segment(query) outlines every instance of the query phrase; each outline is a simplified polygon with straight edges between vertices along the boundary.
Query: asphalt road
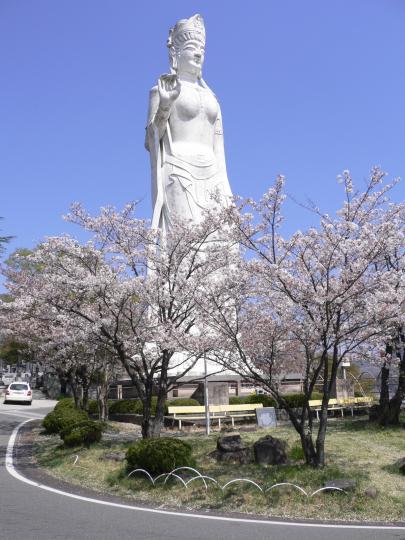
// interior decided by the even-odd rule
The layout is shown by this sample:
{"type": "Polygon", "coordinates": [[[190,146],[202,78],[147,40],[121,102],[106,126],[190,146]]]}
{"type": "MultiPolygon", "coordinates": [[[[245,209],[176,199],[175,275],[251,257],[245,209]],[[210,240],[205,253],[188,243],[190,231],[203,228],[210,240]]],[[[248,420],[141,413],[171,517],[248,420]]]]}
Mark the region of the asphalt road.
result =
{"type": "MultiPolygon", "coordinates": [[[[376,528],[369,529],[341,528],[322,528],[315,526],[300,526],[276,524],[204,519],[195,515],[184,516],[163,514],[134,509],[123,509],[70,498],[58,493],[48,492],[36,486],[28,485],[10,475],[5,466],[5,456],[7,443],[14,428],[26,419],[42,417],[54,403],[43,401],[34,402],[32,408],[25,405],[4,405],[0,400],[0,540],[11,540],[17,539],[32,540],[69,540],[73,539],[88,540],[92,539],[103,540],[155,540],[159,539],[194,540],[344,540],[405,540],[405,529],[380,530],[376,528]]],[[[17,467],[24,476],[30,477],[34,473],[27,468],[19,467],[17,458],[17,467]]],[[[17,446],[14,452],[18,455],[23,450],[17,446]]]]}

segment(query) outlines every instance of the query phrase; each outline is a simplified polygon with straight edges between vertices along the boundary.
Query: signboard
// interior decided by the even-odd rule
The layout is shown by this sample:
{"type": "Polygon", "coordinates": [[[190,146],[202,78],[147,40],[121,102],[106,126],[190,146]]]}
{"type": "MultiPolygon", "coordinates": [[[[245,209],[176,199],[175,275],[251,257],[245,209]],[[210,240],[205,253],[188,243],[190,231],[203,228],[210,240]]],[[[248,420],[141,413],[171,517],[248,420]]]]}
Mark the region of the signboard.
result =
{"type": "Polygon", "coordinates": [[[263,427],[268,428],[277,426],[277,421],[275,409],[274,407],[264,407],[256,409],[257,423],[259,427],[263,427]]]}

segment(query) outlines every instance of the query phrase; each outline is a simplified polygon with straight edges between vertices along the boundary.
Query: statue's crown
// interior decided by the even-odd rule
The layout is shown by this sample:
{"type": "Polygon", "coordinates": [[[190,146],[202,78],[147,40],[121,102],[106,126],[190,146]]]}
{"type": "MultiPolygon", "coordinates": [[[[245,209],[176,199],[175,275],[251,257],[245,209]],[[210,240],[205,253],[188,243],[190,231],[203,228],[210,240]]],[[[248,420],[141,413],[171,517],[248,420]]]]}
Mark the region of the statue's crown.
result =
{"type": "Polygon", "coordinates": [[[205,28],[203,19],[199,13],[187,19],[179,20],[174,27],[170,29],[167,44],[169,48],[173,46],[178,47],[185,42],[191,40],[196,40],[205,45],[205,28]]]}

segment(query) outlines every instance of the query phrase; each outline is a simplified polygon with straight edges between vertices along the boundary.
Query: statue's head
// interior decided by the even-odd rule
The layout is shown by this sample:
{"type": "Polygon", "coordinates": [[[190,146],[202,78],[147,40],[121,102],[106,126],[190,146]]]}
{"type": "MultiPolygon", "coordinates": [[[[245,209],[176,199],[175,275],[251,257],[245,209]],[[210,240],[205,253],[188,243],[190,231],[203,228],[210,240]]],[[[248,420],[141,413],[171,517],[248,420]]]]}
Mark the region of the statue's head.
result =
{"type": "Polygon", "coordinates": [[[184,71],[196,74],[200,79],[205,51],[205,30],[203,18],[198,13],[191,18],[179,20],[174,27],[170,30],[167,42],[171,71],[175,73],[184,71]]]}

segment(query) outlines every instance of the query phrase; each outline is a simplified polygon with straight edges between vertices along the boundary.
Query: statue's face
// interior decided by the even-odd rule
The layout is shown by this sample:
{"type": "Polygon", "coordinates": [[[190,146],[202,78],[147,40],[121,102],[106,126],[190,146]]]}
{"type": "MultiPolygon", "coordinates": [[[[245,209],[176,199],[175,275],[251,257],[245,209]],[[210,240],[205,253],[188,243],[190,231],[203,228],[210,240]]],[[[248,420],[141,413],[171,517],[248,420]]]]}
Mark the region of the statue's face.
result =
{"type": "Polygon", "coordinates": [[[201,71],[204,60],[204,56],[205,52],[204,45],[200,42],[195,40],[191,41],[188,41],[184,43],[180,51],[178,59],[178,73],[189,73],[193,75],[199,75],[201,71]]]}

